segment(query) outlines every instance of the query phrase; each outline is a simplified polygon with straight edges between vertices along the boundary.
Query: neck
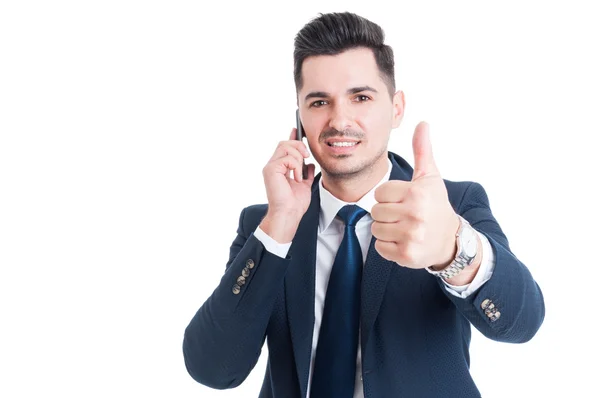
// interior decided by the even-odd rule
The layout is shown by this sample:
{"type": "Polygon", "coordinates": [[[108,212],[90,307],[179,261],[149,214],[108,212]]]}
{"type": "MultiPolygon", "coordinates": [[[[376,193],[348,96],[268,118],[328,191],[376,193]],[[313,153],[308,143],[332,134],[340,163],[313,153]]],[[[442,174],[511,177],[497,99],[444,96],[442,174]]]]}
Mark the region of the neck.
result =
{"type": "Polygon", "coordinates": [[[322,179],[324,188],[337,198],[345,202],[352,203],[357,202],[368,192],[385,176],[388,171],[388,161],[387,152],[377,162],[370,167],[366,168],[350,177],[338,178],[334,178],[323,172],[322,179]]]}

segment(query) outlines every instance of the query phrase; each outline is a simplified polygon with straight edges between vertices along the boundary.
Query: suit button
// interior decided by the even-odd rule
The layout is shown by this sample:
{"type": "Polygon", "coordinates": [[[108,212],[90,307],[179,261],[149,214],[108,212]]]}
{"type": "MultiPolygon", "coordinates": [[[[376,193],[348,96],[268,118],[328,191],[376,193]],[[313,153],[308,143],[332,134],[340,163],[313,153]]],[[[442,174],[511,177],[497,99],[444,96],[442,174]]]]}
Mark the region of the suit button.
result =
{"type": "Polygon", "coordinates": [[[240,289],[241,290],[239,285],[238,284],[234,284],[236,285],[233,285],[232,292],[237,295],[238,294],[240,293],[240,289]]]}
{"type": "Polygon", "coordinates": [[[249,267],[245,267],[242,271],[242,276],[246,278],[247,277],[249,276],[250,272],[248,268],[249,267]]]}
{"type": "Polygon", "coordinates": [[[254,268],[255,263],[254,262],[252,259],[248,259],[246,263],[246,267],[250,269],[254,268]]]}
{"type": "Polygon", "coordinates": [[[489,299],[485,299],[481,304],[481,308],[485,310],[490,305],[492,301],[489,299]]]}
{"type": "Polygon", "coordinates": [[[239,278],[238,276],[237,283],[239,286],[243,286],[244,285],[246,280],[244,276],[240,276],[239,278]]]}
{"type": "Polygon", "coordinates": [[[496,311],[490,319],[493,322],[497,321],[499,318],[501,314],[500,311],[496,311]]]}

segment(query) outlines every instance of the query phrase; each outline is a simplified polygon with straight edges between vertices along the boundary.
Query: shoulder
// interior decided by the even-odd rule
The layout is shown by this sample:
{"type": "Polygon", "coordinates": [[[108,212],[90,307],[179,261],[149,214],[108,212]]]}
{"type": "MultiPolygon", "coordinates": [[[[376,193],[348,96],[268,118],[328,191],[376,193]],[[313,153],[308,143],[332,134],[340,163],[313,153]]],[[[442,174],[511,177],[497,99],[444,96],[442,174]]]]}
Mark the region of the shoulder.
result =
{"type": "Polygon", "coordinates": [[[465,194],[472,184],[476,183],[472,181],[456,181],[444,179],[444,183],[445,183],[448,194],[452,202],[452,198],[461,198],[465,194]]]}
{"type": "Polygon", "coordinates": [[[487,195],[484,188],[480,183],[473,181],[455,181],[444,179],[449,199],[454,208],[456,209],[472,202],[488,203],[487,195]]]}

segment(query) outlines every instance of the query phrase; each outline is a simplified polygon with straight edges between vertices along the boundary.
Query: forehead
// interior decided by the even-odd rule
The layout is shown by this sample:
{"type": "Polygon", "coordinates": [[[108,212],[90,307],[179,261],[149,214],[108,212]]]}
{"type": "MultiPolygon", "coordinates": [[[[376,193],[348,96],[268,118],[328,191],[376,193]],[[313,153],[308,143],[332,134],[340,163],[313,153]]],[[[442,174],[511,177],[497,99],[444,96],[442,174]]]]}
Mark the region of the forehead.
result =
{"type": "Polygon", "coordinates": [[[357,49],[352,49],[336,55],[328,55],[312,56],[305,59],[302,66],[302,75],[303,83],[301,91],[313,91],[317,90],[333,93],[337,91],[344,91],[351,87],[369,85],[378,88],[384,87],[384,83],[382,79],[372,51],[366,48],[359,48],[357,49]]]}

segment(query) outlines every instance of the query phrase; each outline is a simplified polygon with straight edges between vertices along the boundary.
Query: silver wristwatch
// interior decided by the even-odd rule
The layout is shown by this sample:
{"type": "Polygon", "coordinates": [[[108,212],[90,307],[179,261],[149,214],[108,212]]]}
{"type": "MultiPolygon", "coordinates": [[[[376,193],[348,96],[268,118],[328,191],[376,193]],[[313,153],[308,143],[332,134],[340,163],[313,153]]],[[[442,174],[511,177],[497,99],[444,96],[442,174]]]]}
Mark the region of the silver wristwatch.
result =
{"type": "Polygon", "coordinates": [[[460,221],[460,227],[456,234],[457,252],[455,258],[450,265],[439,271],[434,270],[430,267],[427,268],[427,271],[434,275],[445,279],[449,279],[459,274],[463,269],[471,264],[477,255],[478,245],[477,233],[471,226],[468,221],[459,215],[457,215],[460,221]]]}

